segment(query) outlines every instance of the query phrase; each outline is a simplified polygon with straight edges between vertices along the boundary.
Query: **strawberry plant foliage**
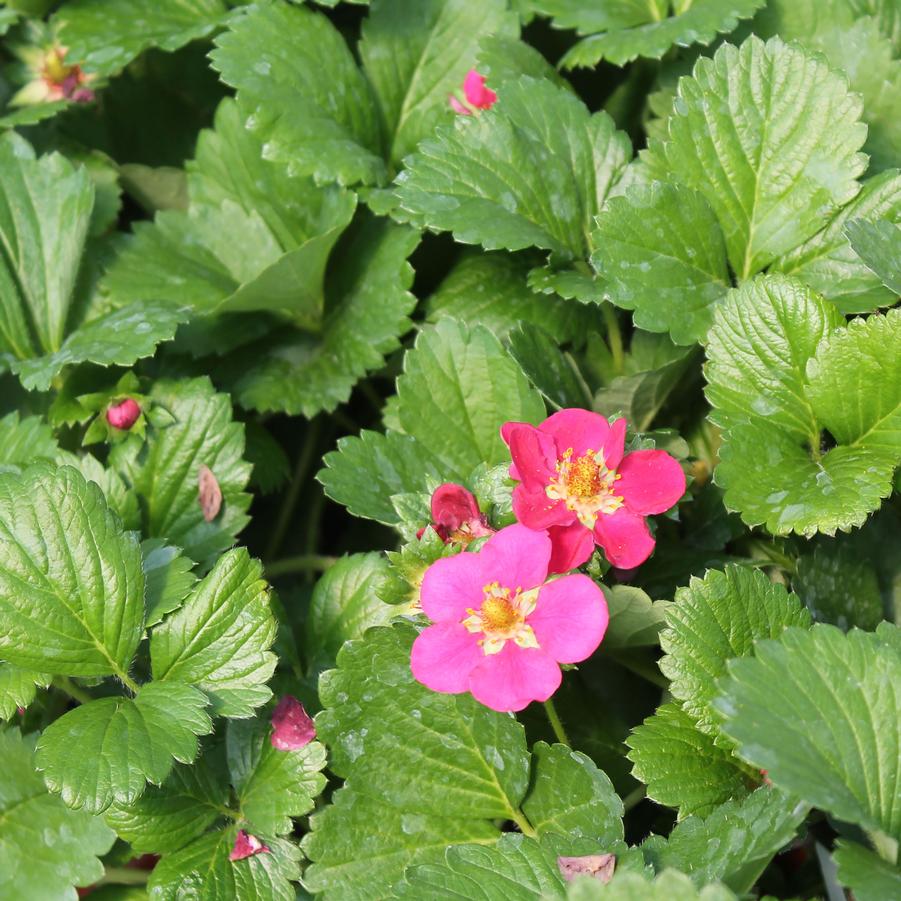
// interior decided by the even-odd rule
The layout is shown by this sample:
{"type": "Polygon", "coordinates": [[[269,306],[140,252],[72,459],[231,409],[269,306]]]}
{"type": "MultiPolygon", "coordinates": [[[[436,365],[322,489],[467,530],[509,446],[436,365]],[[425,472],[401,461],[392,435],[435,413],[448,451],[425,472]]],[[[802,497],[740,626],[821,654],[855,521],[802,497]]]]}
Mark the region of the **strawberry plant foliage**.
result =
{"type": "Polygon", "coordinates": [[[9,901],[90,897],[226,901],[441,899],[561,901],[834,897],[843,886],[860,901],[894,898],[901,878],[898,778],[901,431],[901,5],[891,0],[18,0],[0,9],[4,86],[0,125],[0,772],[0,896],[9,901]]]}

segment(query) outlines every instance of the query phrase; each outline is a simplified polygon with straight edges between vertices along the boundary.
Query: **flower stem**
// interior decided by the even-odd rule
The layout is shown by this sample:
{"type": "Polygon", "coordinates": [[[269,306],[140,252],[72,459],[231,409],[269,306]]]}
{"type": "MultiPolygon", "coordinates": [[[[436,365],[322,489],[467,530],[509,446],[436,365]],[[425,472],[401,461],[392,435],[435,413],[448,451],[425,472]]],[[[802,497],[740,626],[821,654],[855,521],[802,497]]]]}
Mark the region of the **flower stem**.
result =
{"type": "Polygon", "coordinates": [[[281,559],[265,566],[265,573],[267,578],[272,579],[282,575],[308,571],[320,572],[325,571],[337,562],[337,557],[314,554],[304,554],[281,559]]]}
{"type": "Polygon", "coordinates": [[[94,885],[99,886],[112,884],[129,885],[139,885],[146,884],[150,875],[150,871],[135,868],[125,867],[107,867],[104,876],[94,885]]]}
{"type": "Polygon", "coordinates": [[[647,797],[645,785],[640,785],[635,789],[623,798],[624,813],[628,813],[632,809],[639,803],[647,797]]]}
{"type": "Polygon", "coordinates": [[[559,742],[569,747],[571,746],[569,740],[552,699],[548,699],[543,705],[552,729],[558,741],[559,742]]]}
{"type": "Polygon", "coordinates": [[[534,838],[536,837],[536,832],[524,815],[518,809],[511,812],[511,819],[519,828],[524,835],[534,838]]]}
{"type": "Polygon", "coordinates": [[[623,373],[624,367],[624,354],[622,336],[615,309],[610,302],[605,301],[601,305],[602,312],[607,330],[607,340],[613,359],[615,372],[619,375],[623,373]]]}
{"type": "Polygon", "coordinates": [[[62,676],[58,676],[53,679],[52,685],[74,700],[81,704],[88,703],[94,699],[88,692],[77,685],[68,677],[62,676]]]}

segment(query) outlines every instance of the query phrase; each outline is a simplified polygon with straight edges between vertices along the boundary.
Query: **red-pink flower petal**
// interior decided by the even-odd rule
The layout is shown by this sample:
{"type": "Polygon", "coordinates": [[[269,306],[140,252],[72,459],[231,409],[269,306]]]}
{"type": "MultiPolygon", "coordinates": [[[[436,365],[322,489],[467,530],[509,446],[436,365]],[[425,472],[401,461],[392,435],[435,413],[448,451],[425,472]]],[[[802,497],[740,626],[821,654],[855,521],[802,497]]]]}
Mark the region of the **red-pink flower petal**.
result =
{"type": "Polygon", "coordinates": [[[468,690],[470,674],[485,656],[478,644],[478,635],[471,633],[460,623],[442,622],[430,626],[418,635],[413,644],[411,655],[411,669],[415,679],[434,691],[448,693],[460,693],[468,690]]]}
{"type": "Polygon", "coordinates": [[[604,444],[603,451],[604,451],[605,463],[609,469],[618,469],[623,458],[626,430],[627,432],[627,422],[623,417],[614,421],[610,427],[610,432],[604,444]]]}
{"type": "Polygon", "coordinates": [[[137,420],[141,414],[141,409],[137,402],[131,398],[127,398],[117,404],[109,406],[106,413],[107,422],[113,427],[119,430],[127,430],[131,428],[137,420]]]}
{"type": "Polygon", "coordinates": [[[593,533],[579,522],[575,521],[569,525],[551,527],[547,531],[552,543],[552,552],[549,567],[549,574],[560,574],[569,572],[585,563],[591,556],[594,550],[595,542],[593,533]]]}
{"type": "Polygon", "coordinates": [[[473,113],[457,99],[454,95],[449,95],[449,104],[455,113],[469,116],[473,113]]]}
{"type": "Polygon", "coordinates": [[[539,426],[540,431],[554,438],[558,454],[562,455],[567,449],[572,448],[574,457],[582,456],[588,450],[598,451],[603,448],[611,429],[607,419],[600,414],[577,408],[567,408],[554,413],[539,426]]]}
{"type": "Polygon", "coordinates": [[[513,510],[516,517],[521,523],[531,529],[538,530],[543,530],[553,526],[565,526],[576,520],[576,514],[567,508],[563,501],[549,498],[545,490],[529,490],[523,482],[514,487],[512,499],[513,510]]]}
{"type": "Polygon", "coordinates": [[[454,483],[445,483],[436,488],[431,497],[431,515],[433,523],[443,526],[451,531],[458,529],[463,523],[481,515],[476,499],[473,494],[464,487],[454,483]]]}
{"type": "Polygon", "coordinates": [[[474,106],[481,109],[488,109],[497,101],[497,94],[493,91],[485,86],[485,77],[479,74],[475,69],[471,69],[467,74],[464,80],[464,91],[467,101],[474,106]]]}
{"type": "Polygon", "coordinates": [[[678,461],[663,450],[639,450],[626,455],[618,470],[621,477],[615,487],[617,493],[623,496],[626,507],[632,512],[644,515],[662,513],[674,506],[685,492],[686,482],[685,475],[678,461]]]}
{"type": "Polygon", "coordinates": [[[458,623],[465,617],[467,608],[479,608],[484,598],[483,587],[487,581],[482,574],[482,561],[479,554],[463,552],[454,556],[438,559],[426,570],[423,580],[420,595],[422,609],[429,618],[435,622],[449,621],[458,623]]]}
{"type": "Polygon", "coordinates": [[[291,695],[286,695],[281,698],[273,712],[271,720],[272,728],[270,739],[272,746],[279,750],[288,751],[297,750],[305,746],[315,739],[316,732],[313,720],[299,701],[291,695]]]}
{"type": "Polygon", "coordinates": [[[595,525],[594,533],[596,542],[603,548],[610,563],[617,568],[630,569],[643,563],[653,551],[655,542],[643,517],[631,512],[626,507],[622,507],[612,514],[599,516],[595,525]]]}
{"type": "Polygon", "coordinates": [[[550,582],[541,589],[536,608],[526,621],[533,629],[541,649],[547,653],[559,663],[576,663],[586,659],[596,650],[604,636],[609,620],[608,608],[601,589],[587,575],[573,574],[550,582]]]}
{"type": "Polygon", "coordinates": [[[528,590],[543,584],[547,577],[551,550],[551,542],[546,532],[533,530],[521,524],[514,524],[501,530],[486,542],[479,552],[482,562],[481,573],[485,583],[496,581],[507,588],[528,590]]]}
{"type": "Polygon", "coordinates": [[[502,651],[493,655],[486,656],[471,674],[469,688],[475,698],[489,708],[502,712],[523,710],[531,701],[545,701],[558,689],[562,679],[560,668],[550,655],[540,649],[519,647],[512,642],[507,642],[502,651]]]}
{"type": "Polygon", "coordinates": [[[229,855],[229,860],[235,862],[262,853],[270,853],[270,849],[256,837],[243,830],[238,830],[233,848],[229,855]]]}
{"type": "Polygon", "coordinates": [[[543,492],[555,474],[558,457],[557,447],[552,436],[544,433],[534,426],[524,423],[507,423],[500,431],[510,450],[513,463],[510,472],[511,477],[520,480],[528,489],[543,492]]]}

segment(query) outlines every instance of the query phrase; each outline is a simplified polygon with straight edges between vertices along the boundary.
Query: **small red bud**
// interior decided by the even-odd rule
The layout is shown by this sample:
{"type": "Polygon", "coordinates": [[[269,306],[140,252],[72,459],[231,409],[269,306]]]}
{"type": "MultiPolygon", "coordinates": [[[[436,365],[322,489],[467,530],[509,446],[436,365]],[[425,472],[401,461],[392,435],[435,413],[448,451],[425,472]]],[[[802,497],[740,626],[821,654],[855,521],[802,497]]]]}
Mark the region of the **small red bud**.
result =
{"type": "Polygon", "coordinates": [[[272,715],[272,731],[270,739],[272,746],[279,750],[287,751],[300,749],[310,743],[316,736],[315,726],[312,719],[298,700],[290,695],[286,695],[281,698],[272,715]]]}
{"type": "Polygon", "coordinates": [[[244,830],[240,830],[237,834],[234,846],[229,855],[229,860],[233,862],[241,860],[259,854],[270,853],[270,849],[260,839],[244,830]]]}
{"type": "Polygon", "coordinates": [[[141,415],[141,409],[137,402],[131,398],[127,398],[117,404],[112,405],[107,409],[106,416],[107,422],[114,428],[125,431],[130,429],[141,415]]]}

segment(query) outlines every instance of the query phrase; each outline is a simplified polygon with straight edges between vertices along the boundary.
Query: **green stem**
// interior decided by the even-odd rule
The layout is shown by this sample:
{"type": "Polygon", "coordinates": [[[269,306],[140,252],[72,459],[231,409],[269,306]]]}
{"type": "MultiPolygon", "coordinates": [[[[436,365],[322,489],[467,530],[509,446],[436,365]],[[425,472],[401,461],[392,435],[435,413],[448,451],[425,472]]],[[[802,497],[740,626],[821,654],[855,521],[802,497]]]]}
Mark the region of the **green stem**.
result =
{"type": "Polygon", "coordinates": [[[53,679],[53,686],[67,695],[74,700],[81,704],[89,703],[94,699],[88,692],[77,685],[68,677],[62,676],[58,676],[53,679]]]}
{"type": "Polygon", "coordinates": [[[369,380],[364,380],[359,386],[361,392],[367,399],[370,403],[377,416],[381,419],[383,404],[383,399],[374,388],[369,380]]]}
{"type": "Polygon", "coordinates": [[[552,699],[549,698],[543,705],[552,729],[558,741],[566,746],[571,747],[569,740],[552,699]]]}
{"type": "Polygon", "coordinates": [[[126,867],[107,867],[104,876],[94,885],[99,886],[114,884],[139,885],[146,884],[150,875],[150,871],[126,867]]]}
{"type": "Polygon", "coordinates": [[[271,559],[276,556],[282,544],[296,506],[299,496],[300,490],[313,459],[319,436],[319,421],[315,420],[310,425],[304,446],[299,456],[288,491],[282,504],[277,521],[265,554],[265,559],[271,559]]]}
{"type": "Polygon", "coordinates": [[[655,685],[665,689],[669,689],[669,681],[657,670],[656,666],[652,667],[644,660],[631,656],[610,651],[609,655],[614,661],[636,675],[655,685]]]}
{"type": "Polygon", "coordinates": [[[621,329],[613,305],[608,302],[602,302],[601,307],[607,331],[608,344],[613,358],[615,372],[619,375],[624,372],[624,353],[621,329]]]}
{"type": "Polygon", "coordinates": [[[521,832],[525,835],[533,838],[538,837],[534,829],[525,816],[518,809],[511,812],[511,819],[519,828],[521,832]]]}
{"type": "Polygon", "coordinates": [[[301,572],[322,572],[336,564],[338,557],[313,554],[303,554],[278,560],[266,565],[265,570],[266,577],[270,580],[279,576],[301,572]]]}
{"type": "MultiPolygon", "coordinates": [[[[304,545],[305,556],[313,557],[319,544],[319,537],[321,517],[325,501],[325,494],[318,490],[310,504],[307,522],[306,539],[304,545]]],[[[306,575],[307,581],[312,581],[312,570],[306,569],[306,575]]]]}
{"type": "Polygon", "coordinates": [[[896,866],[898,862],[898,841],[880,830],[872,830],[867,833],[871,843],[879,856],[893,866],[896,866]]]}
{"type": "Polygon", "coordinates": [[[624,813],[628,813],[632,809],[639,803],[646,798],[646,786],[640,785],[635,789],[623,798],[624,813]]]}
{"type": "Polygon", "coordinates": [[[138,683],[137,683],[124,671],[117,671],[116,675],[120,680],[133,695],[137,694],[141,687],[138,683]]]}

